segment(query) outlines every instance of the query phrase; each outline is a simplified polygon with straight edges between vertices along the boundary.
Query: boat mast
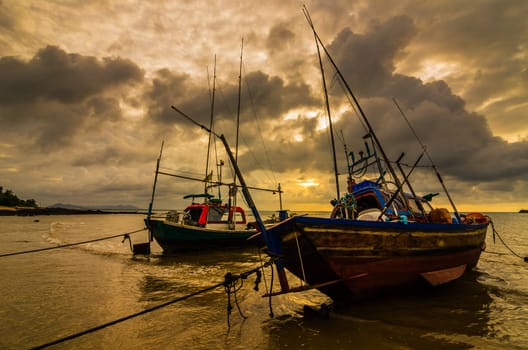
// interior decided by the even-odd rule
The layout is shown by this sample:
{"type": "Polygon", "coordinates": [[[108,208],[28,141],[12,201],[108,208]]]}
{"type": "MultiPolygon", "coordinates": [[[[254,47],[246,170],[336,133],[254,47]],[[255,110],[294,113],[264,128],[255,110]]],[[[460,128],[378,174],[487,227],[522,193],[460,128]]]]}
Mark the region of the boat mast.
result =
{"type": "Polygon", "coordinates": [[[323,88],[324,92],[325,100],[325,105],[328,118],[329,122],[329,129],[331,140],[334,170],[336,189],[336,198],[338,199],[340,198],[339,177],[337,166],[336,153],[334,136],[333,127],[327,89],[325,74],[318,41],[317,36],[314,29],[314,37],[316,44],[318,57],[322,79],[323,88]]]}
{"type": "MultiPolygon", "coordinates": [[[[213,86],[211,96],[211,109],[209,129],[213,129],[214,110],[215,98],[216,71],[216,54],[214,58],[213,82],[213,86]]],[[[211,139],[213,135],[210,132],[209,134],[206,163],[205,175],[204,192],[206,195],[208,192],[208,181],[209,173],[208,175],[209,169],[210,148],[211,146],[211,139]]]]}
{"type": "MultiPolygon", "coordinates": [[[[239,137],[240,109],[241,111],[241,77],[242,73],[243,53],[243,38],[241,39],[240,60],[238,86],[237,116],[236,121],[236,133],[235,156],[235,161],[238,162],[239,137]]],[[[235,172],[233,175],[233,186],[230,190],[230,194],[229,199],[230,203],[229,208],[229,223],[233,225],[233,228],[235,228],[236,218],[236,210],[231,211],[231,196],[233,199],[233,206],[236,207],[237,186],[236,185],[237,176],[235,172]]]]}
{"type": "MultiPolygon", "coordinates": [[[[238,91],[237,113],[236,128],[236,134],[235,155],[235,160],[238,161],[238,157],[239,135],[239,123],[240,119],[241,101],[241,77],[242,73],[243,53],[243,37],[241,40],[240,62],[239,70],[238,91]]],[[[236,173],[234,176],[234,181],[236,185],[236,173]]]]}
{"type": "MultiPolygon", "coordinates": [[[[150,224],[150,217],[151,219],[153,205],[155,194],[157,182],[158,174],[160,174],[159,170],[162,154],[164,143],[164,141],[162,141],[159,156],[156,163],[156,168],[153,186],[151,198],[151,200],[149,204],[147,215],[147,222],[149,226],[150,224]]],[[[149,230],[149,241],[152,241],[153,239],[151,230],[149,230]]]]}
{"type": "Polygon", "coordinates": [[[377,146],[380,151],[389,171],[391,174],[398,188],[401,187],[401,184],[396,173],[393,168],[382,146],[364,112],[355,95],[352,91],[350,87],[328,51],[321,39],[318,35],[316,31],[313,23],[306,7],[303,7],[303,12],[312,30],[317,41],[323,49],[330,62],[336,71],[337,74],[343,83],[348,93],[349,93],[358,109],[362,118],[365,123],[370,134],[374,140],[377,146]]]}

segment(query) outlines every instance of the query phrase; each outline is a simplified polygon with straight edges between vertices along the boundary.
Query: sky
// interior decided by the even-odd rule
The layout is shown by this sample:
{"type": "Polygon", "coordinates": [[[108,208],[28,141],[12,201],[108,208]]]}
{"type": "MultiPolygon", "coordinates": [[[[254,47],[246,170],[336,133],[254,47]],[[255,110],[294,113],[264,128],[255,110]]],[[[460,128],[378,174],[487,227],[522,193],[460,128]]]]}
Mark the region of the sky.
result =
{"type": "MultiPolygon", "coordinates": [[[[209,126],[214,91],[214,132],[224,135],[234,150],[239,115],[238,162],[249,186],[274,189],[281,184],[283,208],[295,211],[331,210],[329,201],[337,196],[322,81],[314,36],[302,12],[303,3],[308,8],[317,32],[343,74],[391,160],[405,152],[402,163],[413,165],[423,149],[395,105],[396,101],[416,132],[460,211],[517,211],[528,206],[528,4],[527,0],[427,1],[338,0],[334,1],[154,1],[70,0],[54,1],[0,0],[0,185],[23,199],[35,199],[40,206],[64,203],[89,206],[128,205],[146,208],[151,199],[157,157],[164,141],[160,170],[201,179],[205,177],[209,134],[170,108],[172,104],[200,123],[209,126]]],[[[346,188],[346,150],[359,154],[366,131],[327,61],[323,58],[337,157],[341,196],[346,188]]],[[[203,192],[202,183],[159,175],[153,208],[184,208],[183,195],[203,192]]],[[[442,192],[432,203],[449,208],[449,203],[425,156],[410,177],[417,193],[442,192]]],[[[215,180],[221,174],[214,165],[223,160],[222,181],[232,182],[231,168],[221,143],[216,141],[209,152],[215,180]]],[[[259,210],[278,210],[279,196],[270,192],[252,191],[259,210]]]]}

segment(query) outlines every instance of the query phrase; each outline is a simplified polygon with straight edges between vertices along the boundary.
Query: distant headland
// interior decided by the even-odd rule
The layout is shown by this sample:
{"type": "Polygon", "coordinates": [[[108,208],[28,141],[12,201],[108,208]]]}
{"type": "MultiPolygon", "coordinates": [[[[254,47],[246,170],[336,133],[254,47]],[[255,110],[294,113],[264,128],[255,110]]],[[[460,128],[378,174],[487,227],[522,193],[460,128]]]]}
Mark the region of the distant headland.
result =
{"type": "Polygon", "coordinates": [[[528,209],[522,209],[518,212],[521,213],[528,213],[528,209]]]}
{"type": "Polygon", "coordinates": [[[132,209],[113,209],[109,208],[101,209],[79,208],[68,208],[52,206],[50,207],[16,207],[0,206],[0,216],[26,216],[49,215],[75,215],[98,214],[143,214],[147,211],[136,208],[132,209]]]}
{"type": "Polygon", "coordinates": [[[146,211],[136,207],[127,205],[103,206],[98,206],[86,207],[68,204],[57,203],[51,206],[45,207],[39,207],[34,199],[23,200],[18,198],[11,190],[5,190],[0,186],[0,216],[24,216],[47,215],[69,215],[92,214],[136,214],[143,213],[146,211]]]}

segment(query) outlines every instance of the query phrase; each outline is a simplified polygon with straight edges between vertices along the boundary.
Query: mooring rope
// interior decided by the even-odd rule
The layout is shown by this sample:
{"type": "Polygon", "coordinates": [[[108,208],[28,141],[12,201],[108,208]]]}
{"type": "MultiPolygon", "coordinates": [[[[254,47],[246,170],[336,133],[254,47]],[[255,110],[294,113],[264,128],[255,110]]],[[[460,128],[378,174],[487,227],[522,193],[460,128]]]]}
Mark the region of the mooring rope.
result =
{"type": "MultiPolygon", "coordinates": [[[[273,267],[271,270],[271,278],[269,290],[268,296],[269,294],[269,307],[270,311],[269,313],[270,317],[274,317],[272,305],[272,297],[271,293],[273,288],[273,267]]],[[[258,250],[259,256],[259,260],[262,265],[262,268],[266,266],[262,263],[263,259],[262,258],[260,249],[258,250]]],[[[265,290],[268,291],[268,286],[266,276],[264,273],[264,278],[265,290]]],[[[260,283],[260,280],[261,274],[257,274],[257,278],[260,283]]],[[[258,291],[258,285],[255,286],[255,291],[258,291]]]]}
{"type": "Polygon", "coordinates": [[[229,272],[225,276],[224,289],[228,297],[227,304],[227,320],[228,328],[230,328],[230,318],[231,312],[233,308],[231,304],[231,294],[234,294],[235,304],[240,315],[244,320],[247,318],[242,312],[239,305],[237,297],[237,293],[243,286],[243,280],[238,278],[229,272]],[[240,279],[240,285],[237,287],[237,283],[240,279]]]}
{"type": "Polygon", "coordinates": [[[100,241],[107,240],[119,237],[123,237],[123,241],[128,238],[129,240],[129,235],[140,232],[146,230],[146,228],[142,228],[131,232],[118,234],[116,235],[105,237],[90,240],[79,242],[66,244],[50,247],[36,249],[24,251],[14,252],[10,253],[0,254],[0,258],[3,257],[32,253],[68,247],[85,244],[100,241]]]}
{"type": "Polygon", "coordinates": [[[522,259],[526,262],[528,262],[528,257],[523,257],[518,254],[509,247],[503,239],[495,228],[494,225],[493,221],[490,220],[490,222],[493,234],[493,240],[495,244],[495,236],[497,236],[501,242],[513,255],[518,257],[522,259]]]}
{"type": "MultiPolygon", "coordinates": [[[[171,300],[130,315],[87,329],[53,341],[30,348],[31,349],[42,349],[77,338],[82,336],[117,324],[131,319],[154,311],[173,304],[210,291],[223,286],[228,296],[228,325],[229,327],[230,297],[230,288],[235,285],[238,280],[242,281],[255,273],[257,275],[255,283],[255,290],[258,291],[258,285],[261,279],[261,269],[273,264],[273,260],[270,260],[262,265],[238,275],[227,273],[224,277],[224,281],[218,283],[190,294],[171,300]]],[[[235,290],[235,294],[241,287],[242,283],[241,281],[241,286],[235,290]]],[[[239,311],[244,319],[246,318],[241,312],[239,307],[239,311]]],[[[238,301],[236,301],[237,305],[238,308],[238,301]]]]}

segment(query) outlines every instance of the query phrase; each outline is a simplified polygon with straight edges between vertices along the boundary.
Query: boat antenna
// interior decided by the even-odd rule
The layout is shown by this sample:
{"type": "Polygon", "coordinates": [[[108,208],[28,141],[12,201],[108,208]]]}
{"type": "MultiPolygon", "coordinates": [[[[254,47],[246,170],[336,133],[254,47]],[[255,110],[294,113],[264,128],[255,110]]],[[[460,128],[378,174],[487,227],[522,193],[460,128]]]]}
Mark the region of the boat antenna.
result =
{"type": "MultiPolygon", "coordinates": [[[[214,57],[213,81],[213,86],[211,96],[211,108],[209,129],[212,130],[213,128],[214,111],[215,99],[216,72],[216,54],[214,57]]],[[[207,194],[208,192],[208,183],[207,179],[209,178],[209,165],[210,151],[212,134],[211,133],[209,134],[206,163],[205,176],[206,180],[204,184],[204,193],[207,194]]]]}
{"type": "Polygon", "coordinates": [[[306,6],[303,6],[303,12],[312,30],[317,41],[323,49],[325,53],[340,79],[343,83],[348,93],[349,93],[358,109],[362,118],[366,125],[368,130],[375,142],[378,147],[390,173],[396,183],[397,187],[401,187],[401,185],[397,175],[392,166],[382,146],[364,112],[355,95],[352,91],[349,85],[330,54],[317,33],[306,6]]]}
{"type": "Polygon", "coordinates": [[[334,136],[333,127],[329,102],[325,73],[321,55],[319,45],[319,43],[317,39],[317,35],[313,26],[312,27],[315,41],[317,49],[318,59],[319,62],[325,99],[325,105],[328,118],[329,122],[329,130],[331,141],[333,160],[336,189],[337,200],[340,198],[339,177],[337,166],[336,153],[334,136]]]}
{"type": "Polygon", "coordinates": [[[459,223],[462,222],[460,215],[444,183],[442,178],[433,161],[428,152],[426,146],[422,142],[412,125],[399,105],[396,99],[393,96],[393,100],[397,108],[404,119],[417,140],[421,146],[426,156],[430,162],[443,189],[446,194],[451,205],[454,211],[454,213],[459,223]]]}

